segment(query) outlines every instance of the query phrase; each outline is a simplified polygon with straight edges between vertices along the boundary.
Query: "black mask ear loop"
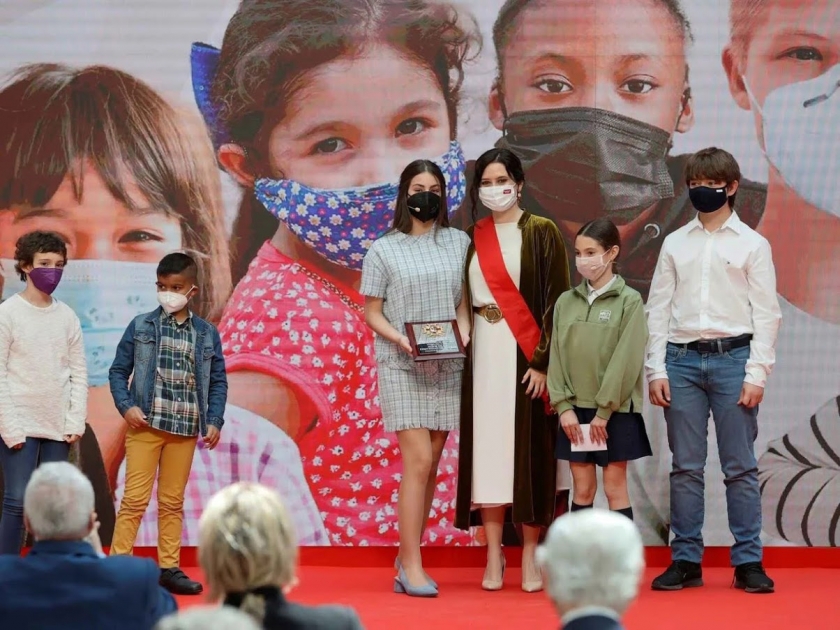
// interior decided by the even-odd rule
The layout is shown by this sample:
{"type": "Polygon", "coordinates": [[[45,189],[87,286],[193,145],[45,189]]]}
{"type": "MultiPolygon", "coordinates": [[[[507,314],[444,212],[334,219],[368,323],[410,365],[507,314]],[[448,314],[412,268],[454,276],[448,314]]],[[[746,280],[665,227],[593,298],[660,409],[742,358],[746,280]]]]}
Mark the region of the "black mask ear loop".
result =
{"type": "Polygon", "coordinates": [[[503,87],[503,82],[501,74],[494,80],[493,88],[496,90],[498,96],[500,109],[503,117],[503,127],[502,131],[503,137],[508,135],[507,129],[509,116],[505,103],[505,99],[503,87]]]}
{"type": "MultiPolygon", "coordinates": [[[[676,132],[686,107],[691,98],[691,87],[687,84],[688,76],[688,68],[686,71],[686,86],[681,97],[679,110],[674,127],[674,133],[669,137],[668,142],[667,154],[673,147],[673,136],[676,132]]],[[[643,246],[660,237],[662,230],[660,226],[656,223],[649,223],[644,226],[644,230],[641,236],[639,246],[643,246]]]]}
{"type": "Polygon", "coordinates": [[[673,147],[673,135],[675,134],[683,115],[685,109],[691,99],[691,87],[687,85],[686,86],[681,97],[679,110],[674,127],[674,133],[669,137],[668,144],[668,153],[673,147]]]}

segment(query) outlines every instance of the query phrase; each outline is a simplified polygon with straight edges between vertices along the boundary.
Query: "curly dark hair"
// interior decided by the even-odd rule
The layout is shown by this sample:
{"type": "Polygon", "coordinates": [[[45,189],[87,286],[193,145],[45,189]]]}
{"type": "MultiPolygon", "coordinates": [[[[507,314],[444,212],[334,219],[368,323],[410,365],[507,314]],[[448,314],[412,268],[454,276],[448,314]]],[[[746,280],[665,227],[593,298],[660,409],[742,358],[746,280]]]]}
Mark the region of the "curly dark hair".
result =
{"type": "Polygon", "coordinates": [[[20,280],[26,282],[26,274],[21,268],[25,266],[30,266],[34,264],[34,258],[36,254],[49,253],[59,254],[67,261],[67,247],[65,242],[57,233],[45,231],[34,231],[23,235],[16,241],[15,258],[15,271],[19,274],[20,280]]]}
{"type": "MultiPolygon", "coordinates": [[[[448,109],[451,140],[457,137],[457,114],[464,63],[480,51],[481,41],[477,22],[447,2],[427,0],[243,0],[226,28],[211,96],[218,108],[219,120],[231,141],[245,149],[250,168],[256,175],[264,175],[268,169],[268,134],[286,115],[285,105],[304,86],[307,75],[322,65],[344,56],[357,54],[373,42],[385,42],[431,71],[440,87],[448,109]]],[[[241,278],[265,238],[277,229],[277,220],[250,195],[246,195],[234,226],[234,282],[241,278]]]]}
{"type": "MultiPolygon", "coordinates": [[[[519,18],[524,11],[539,6],[539,0],[507,0],[500,10],[492,29],[494,46],[497,59],[497,82],[501,83],[504,71],[503,66],[503,54],[513,33],[519,25],[519,18]]],[[[654,0],[659,4],[671,15],[675,24],[679,29],[686,44],[694,41],[690,23],[682,6],[682,0],[654,0]]]]}

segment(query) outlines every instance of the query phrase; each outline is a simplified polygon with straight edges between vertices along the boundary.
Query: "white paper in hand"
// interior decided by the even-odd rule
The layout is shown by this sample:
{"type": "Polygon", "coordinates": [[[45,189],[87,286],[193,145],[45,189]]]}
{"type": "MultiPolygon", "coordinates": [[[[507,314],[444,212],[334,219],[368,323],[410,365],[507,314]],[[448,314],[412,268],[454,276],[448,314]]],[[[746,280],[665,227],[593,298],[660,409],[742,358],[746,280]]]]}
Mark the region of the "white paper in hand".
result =
{"type": "Polygon", "coordinates": [[[596,444],[591,440],[590,433],[591,426],[588,424],[581,424],[580,427],[583,437],[583,442],[576,445],[572,442],[571,449],[572,452],[583,452],[604,451],[608,450],[606,444],[596,444]]]}

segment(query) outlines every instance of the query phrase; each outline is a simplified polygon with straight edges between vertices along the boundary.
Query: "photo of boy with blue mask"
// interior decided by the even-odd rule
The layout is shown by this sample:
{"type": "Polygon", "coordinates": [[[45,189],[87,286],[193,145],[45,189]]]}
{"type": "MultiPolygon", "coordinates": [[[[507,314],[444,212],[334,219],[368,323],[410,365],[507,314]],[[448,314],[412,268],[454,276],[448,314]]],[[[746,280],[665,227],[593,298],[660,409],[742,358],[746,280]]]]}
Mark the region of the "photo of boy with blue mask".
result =
{"type": "MultiPolygon", "coordinates": [[[[488,99],[491,123],[504,134],[496,145],[512,149],[524,162],[528,184],[523,204],[529,211],[555,220],[568,243],[573,241],[576,231],[588,221],[605,215],[618,225],[626,248],[622,252],[622,275],[645,299],[663,238],[694,216],[683,179],[686,155],[669,156],[674,134],[690,132],[695,120],[686,51],[692,40],[691,28],[678,0],[508,0],[500,11],[493,28],[498,74],[488,99]]],[[[742,180],[735,207],[743,221],[755,228],[763,210],[765,190],[762,185],[742,180]]]]}

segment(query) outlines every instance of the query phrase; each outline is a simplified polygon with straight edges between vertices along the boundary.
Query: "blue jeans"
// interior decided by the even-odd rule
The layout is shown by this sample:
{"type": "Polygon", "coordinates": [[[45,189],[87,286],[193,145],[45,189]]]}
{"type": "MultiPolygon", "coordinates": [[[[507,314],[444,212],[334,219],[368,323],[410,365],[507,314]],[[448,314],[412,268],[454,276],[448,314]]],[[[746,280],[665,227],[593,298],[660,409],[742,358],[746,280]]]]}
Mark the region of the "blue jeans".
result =
{"type": "Polygon", "coordinates": [[[3,469],[4,487],[2,515],[0,515],[0,554],[11,554],[18,555],[21,551],[23,539],[23,501],[25,489],[32,474],[39,464],[49,462],[69,461],[69,443],[37,438],[27,438],[23,447],[18,450],[11,449],[0,439],[0,465],[3,469]]]}
{"type": "Polygon", "coordinates": [[[725,483],[728,521],[735,543],[731,550],[731,562],[733,566],[762,560],[760,495],[754,444],[758,434],[757,421],[758,408],[749,409],[738,404],[750,351],[749,346],[732,350],[722,354],[705,354],[668,344],[666,358],[671,397],[670,407],[664,409],[669,444],[673,457],[670,478],[671,528],[675,538],[671,544],[673,560],[700,563],[704,549],[702,531],[704,522],[705,492],[704,472],[707,456],[708,423],[710,410],[714,419],[719,456],[725,483]]]}

